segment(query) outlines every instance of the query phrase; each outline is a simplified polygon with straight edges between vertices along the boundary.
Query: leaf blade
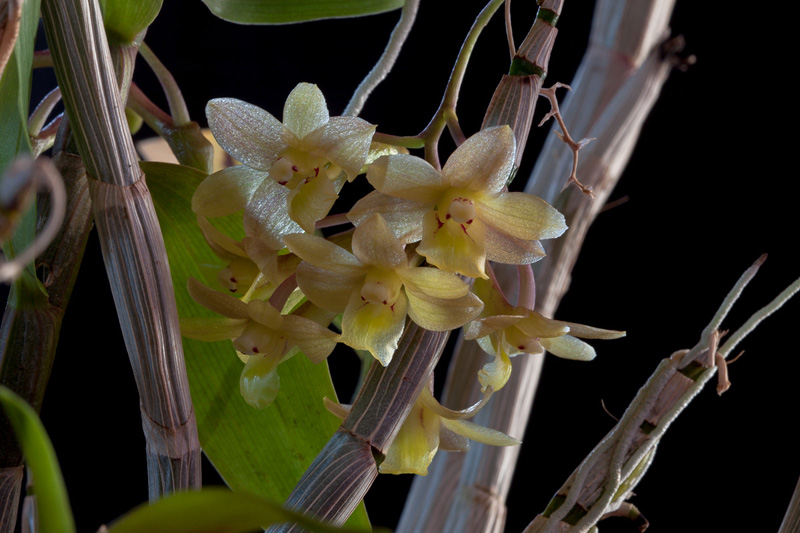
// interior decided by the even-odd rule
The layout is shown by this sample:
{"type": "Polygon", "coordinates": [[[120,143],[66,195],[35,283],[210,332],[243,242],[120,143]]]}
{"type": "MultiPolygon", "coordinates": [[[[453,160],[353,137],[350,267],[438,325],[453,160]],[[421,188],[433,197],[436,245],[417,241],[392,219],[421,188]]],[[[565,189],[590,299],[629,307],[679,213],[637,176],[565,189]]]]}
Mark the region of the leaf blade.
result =
{"type": "Polygon", "coordinates": [[[203,0],[207,7],[217,16],[230,22],[245,24],[284,24],[332,18],[338,18],[360,16],[380,13],[399,8],[403,5],[403,0],[294,0],[286,1],[264,0],[203,0]]]}

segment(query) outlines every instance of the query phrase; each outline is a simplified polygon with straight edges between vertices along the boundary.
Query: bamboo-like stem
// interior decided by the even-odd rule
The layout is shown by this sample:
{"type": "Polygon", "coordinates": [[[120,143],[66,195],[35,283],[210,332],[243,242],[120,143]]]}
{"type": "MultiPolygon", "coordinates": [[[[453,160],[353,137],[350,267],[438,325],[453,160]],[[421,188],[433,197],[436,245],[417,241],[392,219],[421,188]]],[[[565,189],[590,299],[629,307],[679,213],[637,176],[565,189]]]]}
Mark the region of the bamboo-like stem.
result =
{"type": "MultiPolygon", "coordinates": [[[[646,471],[652,459],[655,448],[670,425],[714,375],[736,344],[800,290],[800,278],[759,311],[734,333],[728,343],[717,352],[718,330],[707,327],[692,350],[679,351],[663,361],[637,394],[618,423],[590,453],[557,493],[543,514],[538,516],[526,529],[526,533],[551,533],[555,531],[586,532],[604,516],[615,511],[624,503],[646,471]]],[[[743,289],[752,279],[762,262],[761,257],[740,279],[728,295],[709,325],[722,320],[743,289]]]]}
{"type": "Polygon", "coordinates": [[[370,95],[374,90],[386,77],[394,65],[415,21],[418,10],[420,0],[406,0],[402,9],[401,16],[391,35],[388,43],[381,57],[357,88],[342,115],[358,116],[370,95]]]}
{"type": "Polygon", "coordinates": [[[147,442],[150,496],[152,500],[164,493],[200,486],[200,449],[185,369],[175,301],[165,249],[152,202],[137,161],[116,82],[97,2],[89,0],[45,0],[41,7],[56,73],[74,134],[89,177],[89,187],[96,224],[124,338],[140,395],[143,425],[147,442]]]}
{"type": "Polygon", "coordinates": [[[784,517],[778,533],[792,533],[800,530],[800,480],[799,478],[788,508],[784,517]]]}
{"type": "MultiPolygon", "coordinates": [[[[589,227],[616,183],[633,149],[641,127],[671,68],[671,63],[663,57],[657,44],[665,38],[667,24],[674,0],[654,0],[647,2],[624,2],[603,0],[597,3],[589,47],[572,85],[574,90],[561,108],[571,129],[579,134],[598,138],[581,152],[579,172],[583,182],[593,187],[596,197],[592,200],[573,187],[559,193],[571,171],[573,153],[555,137],[548,140],[525,190],[552,203],[565,214],[571,231],[552,243],[547,258],[537,265],[537,311],[551,317],[569,283],[569,275],[589,227]]],[[[502,531],[505,512],[505,502],[520,447],[498,448],[477,444],[466,454],[447,454],[435,459],[426,478],[416,478],[398,529],[400,533],[415,531],[502,531]]],[[[528,420],[543,361],[542,356],[527,356],[515,359],[513,373],[507,385],[476,417],[475,423],[491,426],[520,439],[528,420]]],[[[450,367],[443,403],[458,405],[475,401],[479,393],[474,376],[486,359],[475,343],[462,343],[450,367]]],[[[511,283],[516,274],[512,269],[496,268],[504,285],[511,283]]]]}
{"type": "MultiPolygon", "coordinates": [[[[311,464],[287,500],[285,506],[337,524],[342,524],[352,512],[369,488],[377,475],[379,465],[422,389],[427,383],[447,341],[448,332],[433,332],[424,330],[408,320],[405,329],[390,364],[386,368],[374,361],[349,414],[335,434],[311,464]]],[[[294,530],[288,526],[269,529],[274,533],[294,530]]]]}
{"type": "Polygon", "coordinates": [[[0,468],[0,532],[13,532],[15,529],[19,503],[20,489],[24,471],[24,466],[15,466],[11,467],[0,468]]]}

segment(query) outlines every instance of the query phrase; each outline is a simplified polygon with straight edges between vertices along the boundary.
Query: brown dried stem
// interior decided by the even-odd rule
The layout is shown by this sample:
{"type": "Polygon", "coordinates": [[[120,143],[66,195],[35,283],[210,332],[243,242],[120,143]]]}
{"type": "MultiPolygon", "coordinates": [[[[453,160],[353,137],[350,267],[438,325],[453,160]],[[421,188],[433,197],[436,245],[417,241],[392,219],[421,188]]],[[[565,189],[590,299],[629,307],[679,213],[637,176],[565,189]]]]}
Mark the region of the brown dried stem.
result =
{"type": "Polygon", "coordinates": [[[140,394],[143,424],[147,441],[150,494],[153,500],[165,492],[200,486],[200,449],[185,369],[174,296],[165,249],[152,201],[139,168],[126,120],[97,3],[91,0],[43,0],[42,12],[57,78],[62,89],[65,105],[88,176],[95,219],[124,337],[140,394]]]}

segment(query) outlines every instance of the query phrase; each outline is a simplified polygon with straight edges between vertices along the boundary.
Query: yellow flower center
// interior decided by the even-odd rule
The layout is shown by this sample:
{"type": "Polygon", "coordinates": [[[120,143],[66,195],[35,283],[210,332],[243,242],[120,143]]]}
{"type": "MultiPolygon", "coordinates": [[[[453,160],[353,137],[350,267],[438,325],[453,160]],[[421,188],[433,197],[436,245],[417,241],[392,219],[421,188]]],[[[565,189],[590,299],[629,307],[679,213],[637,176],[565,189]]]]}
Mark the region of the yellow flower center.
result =
{"type": "MultiPolygon", "coordinates": [[[[322,170],[325,176],[330,178],[331,169],[326,168],[327,161],[302,150],[292,147],[288,147],[281,154],[272,166],[270,170],[270,176],[274,181],[291,189],[294,189],[299,186],[318,176],[322,170]]],[[[337,166],[333,171],[337,177],[341,170],[337,166]],[[339,172],[335,172],[338,168],[339,172]]],[[[331,167],[335,167],[335,165],[327,165],[331,167]]]]}
{"type": "Polygon", "coordinates": [[[236,350],[244,354],[251,355],[282,355],[288,347],[287,339],[275,331],[253,321],[248,324],[240,336],[234,339],[233,343],[236,350]]]}
{"type": "Polygon", "coordinates": [[[450,189],[442,198],[438,205],[439,214],[438,216],[441,224],[451,221],[462,226],[466,232],[468,226],[473,223],[477,215],[477,212],[472,198],[468,191],[464,189],[450,189]]]}
{"type": "Polygon", "coordinates": [[[402,284],[400,278],[392,272],[377,268],[372,268],[368,273],[360,291],[361,299],[367,303],[393,306],[399,294],[402,284]]]}

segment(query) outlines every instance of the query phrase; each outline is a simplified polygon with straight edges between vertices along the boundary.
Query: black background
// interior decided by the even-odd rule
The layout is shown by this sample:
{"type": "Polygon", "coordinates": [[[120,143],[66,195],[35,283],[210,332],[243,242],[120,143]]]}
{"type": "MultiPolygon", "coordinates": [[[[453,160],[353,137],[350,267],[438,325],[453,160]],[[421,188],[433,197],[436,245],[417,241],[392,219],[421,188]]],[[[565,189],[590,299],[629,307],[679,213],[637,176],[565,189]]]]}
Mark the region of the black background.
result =
{"type": "MultiPolygon", "coordinates": [[[[789,37],[778,13],[768,17],[744,9],[748,4],[727,2],[697,8],[694,2],[678,0],[672,22],[673,34],[683,34],[698,62],[685,73],[674,71],[643,130],[637,149],[611,200],[626,196],[630,201],[601,215],[592,229],[557,318],[629,332],[625,340],[597,343],[598,359],[586,364],[549,357],[510,495],[507,532],[521,531],[613,424],[600,402],[618,417],[659,362],[675,350],[692,346],[729,288],[757,257],[767,251],[770,257],[725,324],[733,329],[800,275],[796,253],[794,138],[794,90],[783,75],[791,59],[789,37]]],[[[650,471],[638,487],[634,501],[652,522],[651,531],[776,531],[800,472],[795,433],[798,351],[794,335],[800,305],[795,300],[744,342],[745,356],[731,367],[732,389],[720,399],[710,388],[702,392],[664,437],[650,471]]],[[[144,450],[137,397],[97,244],[93,236],[67,317],[42,415],[59,456],[80,531],[92,531],[147,498],[144,450]]],[[[145,40],[173,73],[184,92],[191,116],[204,125],[204,105],[212,97],[233,96],[259,105],[280,118],[285,97],[299,81],[318,83],[333,114],[341,114],[351,93],[380,54],[398,13],[359,19],[316,22],[301,26],[263,27],[238,26],[218,20],[198,1],[168,0],[145,40]]],[[[394,71],[373,96],[361,115],[384,132],[414,135],[426,125],[437,106],[459,48],[482,1],[422,1],[418,22],[394,71]]],[[[498,15],[480,40],[467,74],[458,109],[464,132],[476,132],[497,81],[509,66],[503,26],[498,15]]],[[[576,0],[565,5],[547,80],[570,82],[587,43],[593,3],[576,0]]],[[[374,524],[395,527],[410,476],[381,476],[367,502],[374,524]]],[[[534,1],[513,3],[518,43],[535,17],[534,1]]],[[[165,105],[156,82],[141,59],[134,79],[155,102],[165,105]]],[[[520,177],[527,174],[545,137],[554,129],[549,125],[532,133],[520,177]]],[[[601,524],[601,531],[635,531],[625,520],[601,524]]],[[[38,74],[34,83],[47,84],[46,76],[38,74]]]]}

